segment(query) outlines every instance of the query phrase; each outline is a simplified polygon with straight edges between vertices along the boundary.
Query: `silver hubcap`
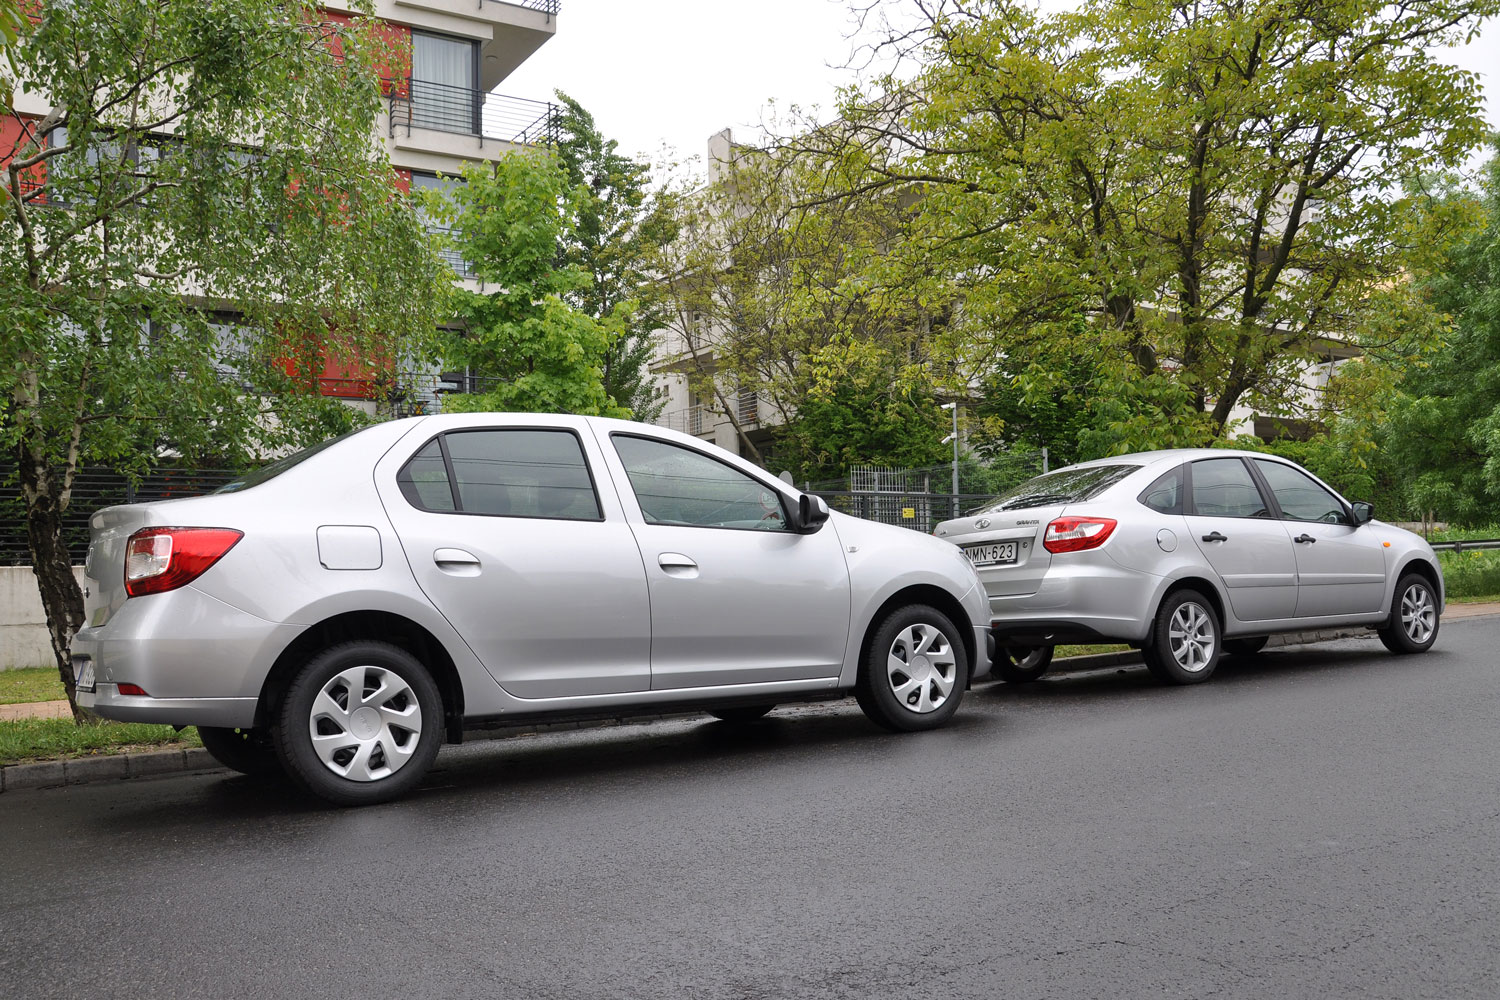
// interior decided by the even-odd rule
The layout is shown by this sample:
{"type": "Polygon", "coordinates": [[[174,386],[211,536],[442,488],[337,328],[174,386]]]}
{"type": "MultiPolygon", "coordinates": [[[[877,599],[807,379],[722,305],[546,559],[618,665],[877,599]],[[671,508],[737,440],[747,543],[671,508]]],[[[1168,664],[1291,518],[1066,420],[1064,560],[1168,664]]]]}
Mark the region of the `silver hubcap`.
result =
{"type": "Polygon", "coordinates": [[[1408,638],[1415,643],[1425,643],[1435,631],[1436,623],[1436,611],[1429,589],[1420,583],[1409,586],[1403,595],[1401,603],[1401,616],[1403,629],[1408,638]]]}
{"type": "Polygon", "coordinates": [[[1212,619],[1207,610],[1198,604],[1189,602],[1178,607],[1172,616],[1169,628],[1169,643],[1175,661],[1185,672],[1196,673],[1207,667],[1214,653],[1217,640],[1212,619]]]}
{"type": "Polygon", "coordinates": [[[399,675],[382,667],[360,666],[343,671],[329,680],[314,700],[309,719],[309,730],[314,752],[333,773],[352,780],[367,782],[387,778],[407,763],[418,746],[423,718],[416,694],[399,675]]]}
{"type": "Polygon", "coordinates": [[[889,650],[887,673],[891,689],[898,702],[913,712],[924,714],[937,710],[947,701],[952,692],[956,676],[956,661],[951,642],[938,628],[926,624],[918,624],[909,627],[897,635],[889,650]]]}

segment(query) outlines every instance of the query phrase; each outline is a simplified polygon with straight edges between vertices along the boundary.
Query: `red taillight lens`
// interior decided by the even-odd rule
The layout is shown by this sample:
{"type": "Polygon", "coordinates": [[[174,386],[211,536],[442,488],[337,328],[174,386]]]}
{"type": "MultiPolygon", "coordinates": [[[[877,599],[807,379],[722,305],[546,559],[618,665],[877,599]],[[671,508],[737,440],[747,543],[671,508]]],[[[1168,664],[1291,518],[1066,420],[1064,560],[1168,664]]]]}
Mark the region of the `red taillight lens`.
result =
{"type": "Polygon", "coordinates": [[[132,597],[173,590],[191,582],[211,567],[243,537],[243,533],[235,529],[162,527],[143,529],[134,533],[127,543],[125,570],[125,585],[128,596],[132,597]]]}
{"type": "Polygon", "coordinates": [[[1062,517],[1054,520],[1047,525],[1044,536],[1043,545],[1049,552],[1059,553],[1091,549],[1102,545],[1110,536],[1117,525],[1116,519],[1091,517],[1062,517]]]}
{"type": "Polygon", "coordinates": [[[118,683],[117,688],[120,695],[145,697],[149,697],[146,691],[139,686],[131,683],[118,683]]]}

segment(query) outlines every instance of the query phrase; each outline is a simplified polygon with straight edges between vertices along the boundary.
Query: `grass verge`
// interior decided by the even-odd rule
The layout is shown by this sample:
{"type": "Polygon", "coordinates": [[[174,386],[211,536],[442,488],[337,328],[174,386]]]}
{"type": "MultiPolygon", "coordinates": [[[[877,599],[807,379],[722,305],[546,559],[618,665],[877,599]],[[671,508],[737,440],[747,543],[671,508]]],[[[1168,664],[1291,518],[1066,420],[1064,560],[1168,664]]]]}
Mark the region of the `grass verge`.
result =
{"type": "Polygon", "coordinates": [[[189,727],[178,733],[171,726],[106,721],[78,726],[70,719],[27,719],[0,723],[0,765],[70,758],[100,754],[114,754],[145,750],[198,747],[202,745],[195,728],[189,727]]]}
{"type": "Polygon", "coordinates": [[[56,669],[51,667],[13,669],[0,671],[0,705],[42,702],[65,699],[65,693],[56,669]]]}
{"type": "Polygon", "coordinates": [[[1126,644],[1085,644],[1081,645],[1065,645],[1056,647],[1054,651],[1054,659],[1066,657],[1081,656],[1128,651],[1131,647],[1126,644]]]}

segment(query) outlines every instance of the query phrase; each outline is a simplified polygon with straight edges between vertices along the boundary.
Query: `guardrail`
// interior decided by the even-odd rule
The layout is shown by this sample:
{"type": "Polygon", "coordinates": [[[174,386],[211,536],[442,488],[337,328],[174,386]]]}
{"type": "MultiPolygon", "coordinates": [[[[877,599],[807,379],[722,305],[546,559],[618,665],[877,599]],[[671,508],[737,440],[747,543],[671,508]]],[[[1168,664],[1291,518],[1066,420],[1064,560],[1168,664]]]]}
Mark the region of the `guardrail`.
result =
{"type": "Polygon", "coordinates": [[[1437,542],[1429,543],[1432,549],[1437,552],[1447,551],[1457,553],[1469,550],[1485,550],[1500,549],[1500,539],[1477,539],[1475,540],[1458,540],[1446,542],[1437,542]]]}
{"type": "Polygon", "coordinates": [[[398,127],[428,129],[520,144],[556,144],[560,133],[560,111],[555,103],[490,93],[470,88],[408,78],[392,81],[388,95],[391,136],[398,127]]]}

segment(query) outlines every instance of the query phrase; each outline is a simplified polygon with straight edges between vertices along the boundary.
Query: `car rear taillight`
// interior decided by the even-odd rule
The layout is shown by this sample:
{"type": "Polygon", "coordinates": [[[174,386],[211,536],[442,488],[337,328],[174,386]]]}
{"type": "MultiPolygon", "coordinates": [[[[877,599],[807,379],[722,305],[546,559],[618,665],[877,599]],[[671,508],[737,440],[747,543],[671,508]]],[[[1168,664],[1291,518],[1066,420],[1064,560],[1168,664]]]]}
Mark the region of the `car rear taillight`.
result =
{"type": "Polygon", "coordinates": [[[243,536],[243,532],[227,528],[158,527],[139,530],[132,535],[127,543],[125,569],[125,586],[128,597],[133,597],[173,590],[189,583],[207,570],[232,548],[243,536]]]}
{"type": "Polygon", "coordinates": [[[1060,517],[1047,524],[1042,545],[1051,553],[1060,553],[1091,549],[1102,545],[1110,536],[1117,525],[1116,519],[1093,517],[1060,517]]]}

